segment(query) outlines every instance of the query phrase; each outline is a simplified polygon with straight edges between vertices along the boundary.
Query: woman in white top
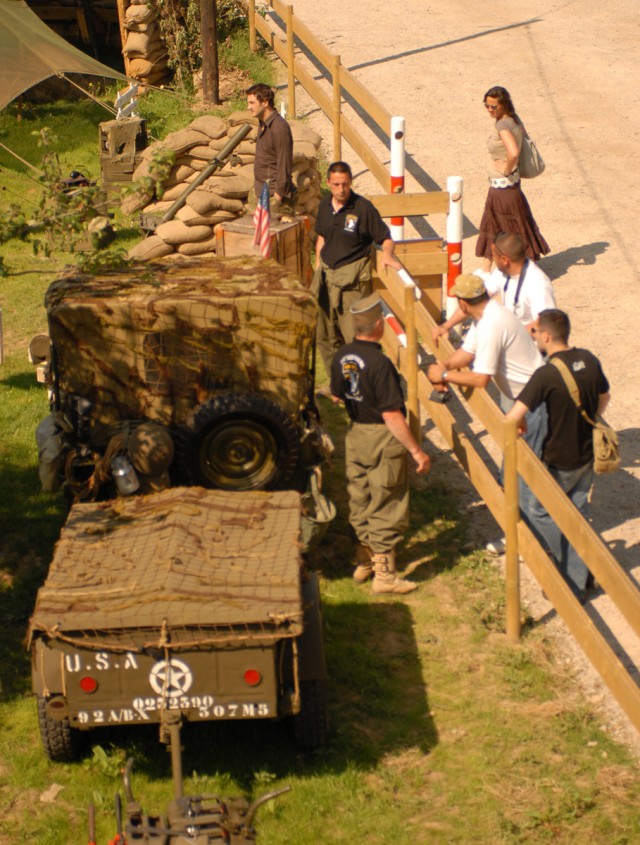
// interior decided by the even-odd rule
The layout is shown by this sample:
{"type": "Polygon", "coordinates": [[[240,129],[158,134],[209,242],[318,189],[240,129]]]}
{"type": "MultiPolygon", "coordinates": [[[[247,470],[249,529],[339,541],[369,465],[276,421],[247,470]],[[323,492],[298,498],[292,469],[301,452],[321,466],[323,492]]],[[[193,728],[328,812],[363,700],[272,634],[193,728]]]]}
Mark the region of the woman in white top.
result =
{"type": "Polygon", "coordinates": [[[490,270],[492,258],[492,245],[497,234],[501,232],[518,233],[525,243],[527,257],[535,261],[550,251],[548,244],[540,232],[531,212],[528,202],[521,189],[518,165],[523,137],[526,131],[515,110],[508,91],[504,87],[496,86],[487,91],[484,96],[484,104],[495,124],[487,145],[491,159],[489,171],[489,188],[476,247],[476,256],[483,258],[483,270],[490,270]]]}

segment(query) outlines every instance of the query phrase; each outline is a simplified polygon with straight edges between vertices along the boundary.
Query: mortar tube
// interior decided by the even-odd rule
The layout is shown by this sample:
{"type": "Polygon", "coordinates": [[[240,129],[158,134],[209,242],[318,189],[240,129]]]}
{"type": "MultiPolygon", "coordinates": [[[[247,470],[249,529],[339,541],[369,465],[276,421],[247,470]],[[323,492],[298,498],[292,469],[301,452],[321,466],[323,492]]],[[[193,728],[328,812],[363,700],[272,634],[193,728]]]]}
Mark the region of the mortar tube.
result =
{"type": "Polygon", "coordinates": [[[173,219],[176,213],[184,206],[189,195],[205,182],[217,169],[222,167],[233,151],[251,131],[253,127],[251,124],[244,124],[216,156],[199,174],[193,182],[189,184],[182,195],[176,200],[162,217],[162,223],[167,222],[173,219]]]}

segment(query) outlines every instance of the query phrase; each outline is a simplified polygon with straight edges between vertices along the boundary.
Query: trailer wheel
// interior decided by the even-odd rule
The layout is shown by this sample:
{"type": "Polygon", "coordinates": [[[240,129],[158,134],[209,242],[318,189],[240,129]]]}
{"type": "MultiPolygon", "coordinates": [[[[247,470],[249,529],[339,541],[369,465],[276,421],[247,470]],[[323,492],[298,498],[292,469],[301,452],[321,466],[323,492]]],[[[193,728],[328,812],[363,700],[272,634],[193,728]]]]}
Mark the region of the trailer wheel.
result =
{"type": "Polygon", "coordinates": [[[304,680],[300,682],[301,709],[299,713],[293,717],[294,736],[297,746],[304,750],[313,750],[327,745],[328,739],[328,720],[325,681],[320,679],[304,680]]]}
{"type": "Polygon", "coordinates": [[[263,396],[256,394],[223,394],[213,397],[197,409],[190,426],[178,433],[177,468],[182,480],[215,489],[238,490],[269,490],[281,488],[289,482],[296,469],[299,453],[299,432],[291,418],[278,406],[263,396]]]}
{"type": "Polygon", "coordinates": [[[47,698],[38,694],[37,698],[38,710],[38,719],[43,748],[46,755],[52,762],[68,762],[76,759],[79,755],[81,748],[80,735],[78,730],[71,728],[68,717],[59,720],[50,718],[46,713],[47,698]]]}

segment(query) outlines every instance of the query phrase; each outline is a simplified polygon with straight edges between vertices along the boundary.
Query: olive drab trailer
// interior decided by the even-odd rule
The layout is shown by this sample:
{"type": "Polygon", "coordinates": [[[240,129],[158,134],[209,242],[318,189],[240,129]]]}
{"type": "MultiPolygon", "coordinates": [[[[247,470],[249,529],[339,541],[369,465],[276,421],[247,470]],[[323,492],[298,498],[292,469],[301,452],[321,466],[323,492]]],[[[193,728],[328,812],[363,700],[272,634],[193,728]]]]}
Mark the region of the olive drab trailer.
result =
{"type": "Polygon", "coordinates": [[[98,725],[156,724],[165,742],[177,721],[291,718],[299,745],[311,749],[327,742],[325,668],[317,577],[304,571],[303,552],[336,512],[320,492],[321,466],[331,449],[314,404],[313,350],[316,313],[315,300],[294,276],[275,262],[243,257],[149,263],[135,269],[92,275],[66,274],[51,285],[46,297],[51,348],[48,382],[52,410],[37,432],[43,488],[63,489],[71,507],[45,584],[39,591],[29,633],[33,681],[44,748],[51,760],[72,760],[85,733],[98,725]]]}

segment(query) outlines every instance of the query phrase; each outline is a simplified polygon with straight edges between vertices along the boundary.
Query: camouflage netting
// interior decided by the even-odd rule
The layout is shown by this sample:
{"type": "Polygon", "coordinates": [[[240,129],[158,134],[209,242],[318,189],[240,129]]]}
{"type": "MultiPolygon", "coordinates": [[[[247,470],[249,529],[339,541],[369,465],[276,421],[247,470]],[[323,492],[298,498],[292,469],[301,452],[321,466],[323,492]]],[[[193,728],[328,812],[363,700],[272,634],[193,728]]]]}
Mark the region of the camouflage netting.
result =
{"type": "MultiPolygon", "coordinates": [[[[161,151],[172,151],[176,161],[161,189],[142,188],[125,198],[122,204],[123,213],[130,215],[139,212],[160,219],[244,124],[252,125],[252,131],[237,147],[225,166],[215,172],[187,198],[186,204],[177,212],[174,219],[160,225],[152,236],[135,245],[129,252],[130,257],[146,261],[175,253],[192,256],[214,254],[216,249],[215,231],[221,223],[243,216],[247,211],[247,199],[254,182],[255,141],[258,121],[249,112],[239,111],[224,119],[213,115],[201,115],[185,128],[146,148],[142,154],[143,160],[133,174],[133,181],[141,186],[148,175],[153,158],[161,151]]],[[[320,199],[321,180],[317,168],[317,159],[322,137],[303,122],[290,121],[294,142],[292,177],[298,191],[295,208],[296,214],[315,220],[320,199]]]]}
{"type": "Polygon", "coordinates": [[[95,276],[68,274],[53,282],[46,295],[50,337],[56,353],[58,384],[62,397],[80,396],[92,402],[92,419],[106,426],[126,420],[151,419],[166,425],[182,425],[202,401],[218,392],[259,393],[278,405],[285,413],[297,417],[306,403],[310,384],[310,367],[317,308],[314,298],[291,273],[276,262],[259,258],[233,258],[150,263],[134,269],[95,276]]]}
{"type": "Polygon", "coordinates": [[[224,640],[233,633],[234,640],[292,636],[302,633],[299,536],[300,496],[294,492],[253,492],[242,495],[193,487],[173,489],[143,497],[74,506],[58,540],[46,584],[39,590],[29,636],[39,633],[87,647],[141,648],[147,646],[185,647],[224,640]],[[149,638],[136,637],[136,630],[149,638]]]}

